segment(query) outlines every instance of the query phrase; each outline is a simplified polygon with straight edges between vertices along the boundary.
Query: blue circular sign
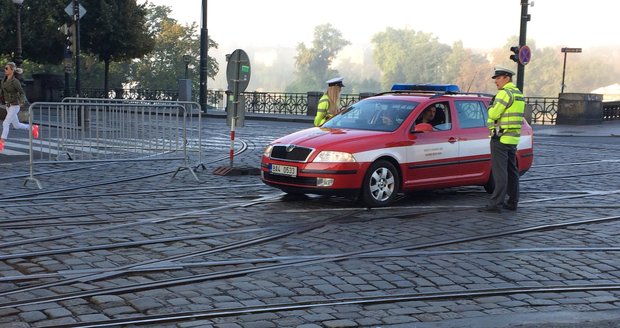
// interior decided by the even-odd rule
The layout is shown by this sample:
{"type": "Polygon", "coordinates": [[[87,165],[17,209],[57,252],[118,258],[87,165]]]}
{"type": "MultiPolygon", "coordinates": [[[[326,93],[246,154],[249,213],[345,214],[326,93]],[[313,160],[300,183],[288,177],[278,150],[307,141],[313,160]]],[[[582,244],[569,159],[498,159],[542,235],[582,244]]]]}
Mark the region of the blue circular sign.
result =
{"type": "Polygon", "coordinates": [[[518,56],[519,58],[519,60],[522,65],[526,65],[530,62],[531,58],[531,51],[529,47],[525,45],[520,48],[518,56]]]}

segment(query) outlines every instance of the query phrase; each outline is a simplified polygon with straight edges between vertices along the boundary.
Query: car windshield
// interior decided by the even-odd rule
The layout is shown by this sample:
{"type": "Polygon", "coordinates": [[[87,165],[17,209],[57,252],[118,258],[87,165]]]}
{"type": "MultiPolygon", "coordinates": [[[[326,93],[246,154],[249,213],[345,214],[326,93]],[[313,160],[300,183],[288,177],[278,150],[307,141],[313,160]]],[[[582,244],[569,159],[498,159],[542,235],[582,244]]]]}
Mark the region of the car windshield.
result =
{"type": "Polygon", "coordinates": [[[382,131],[390,132],[396,130],[410,114],[419,103],[410,101],[383,99],[364,99],[352,105],[324,124],[322,127],[382,131]]]}

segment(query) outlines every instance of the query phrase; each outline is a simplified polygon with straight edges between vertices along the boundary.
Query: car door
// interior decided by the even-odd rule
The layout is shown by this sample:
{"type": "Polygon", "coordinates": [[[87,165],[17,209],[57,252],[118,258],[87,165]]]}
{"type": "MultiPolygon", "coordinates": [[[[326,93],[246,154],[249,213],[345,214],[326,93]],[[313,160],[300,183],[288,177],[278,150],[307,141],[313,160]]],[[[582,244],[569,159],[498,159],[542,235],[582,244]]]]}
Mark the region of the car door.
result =
{"type": "Polygon", "coordinates": [[[452,124],[452,118],[453,114],[448,101],[427,104],[427,106],[418,106],[417,118],[411,125],[408,136],[411,143],[407,148],[407,161],[404,184],[405,188],[432,188],[448,186],[459,174],[458,151],[458,136],[452,124]],[[432,106],[437,106],[436,114],[431,123],[434,130],[425,132],[416,131],[416,121],[420,124],[419,118],[432,106]]]}
{"type": "Polygon", "coordinates": [[[459,164],[460,175],[459,179],[476,182],[486,177],[490,171],[490,150],[488,133],[488,129],[486,125],[487,117],[487,107],[484,101],[480,99],[457,99],[453,101],[456,112],[456,118],[455,123],[458,129],[460,166],[459,164]]]}

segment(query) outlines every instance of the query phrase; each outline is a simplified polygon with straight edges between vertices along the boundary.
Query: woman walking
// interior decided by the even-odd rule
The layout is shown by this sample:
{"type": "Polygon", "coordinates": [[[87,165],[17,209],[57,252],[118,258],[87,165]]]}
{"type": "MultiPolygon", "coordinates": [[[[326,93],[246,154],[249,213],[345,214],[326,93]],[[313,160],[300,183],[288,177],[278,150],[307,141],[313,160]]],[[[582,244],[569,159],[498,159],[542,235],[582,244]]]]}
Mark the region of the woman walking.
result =
{"type": "MultiPolygon", "coordinates": [[[[4,79],[2,79],[0,87],[0,98],[5,105],[7,113],[2,126],[2,133],[0,139],[0,153],[4,148],[4,142],[8,137],[10,125],[17,129],[30,129],[30,125],[19,122],[18,113],[20,110],[20,106],[26,102],[26,97],[20,81],[16,78],[15,74],[21,74],[21,68],[17,68],[15,62],[8,62],[4,67],[4,79]]],[[[38,138],[39,133],[39,129],[38,125],[32,125],[31,131],[34,138],[38,138]]]]}

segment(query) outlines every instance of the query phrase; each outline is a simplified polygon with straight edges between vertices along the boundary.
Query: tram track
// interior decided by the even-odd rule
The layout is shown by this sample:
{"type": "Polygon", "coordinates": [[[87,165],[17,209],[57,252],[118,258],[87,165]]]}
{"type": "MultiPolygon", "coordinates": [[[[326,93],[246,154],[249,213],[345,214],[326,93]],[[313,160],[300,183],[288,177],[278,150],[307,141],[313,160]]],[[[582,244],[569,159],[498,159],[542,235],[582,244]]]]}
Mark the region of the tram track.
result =
{"type": "Polygon", "coordinates": [[[8,242],[0,243],[0,249],[11,247],[20,246],[46,241],[50,241],[55,240],[99,232],[108,231],[136,226],[140,225],[160,223],[183,219],[190,219],[197,216],[232,208],[252,206],[264,202],[280,197],[280,195],[276,195],[274,196],[269,196],[243,203],[235,203],[222,205],[213,207],[213,205],[205,206],[209,208],[202,210],[197,210],[176,214],[168,217],[139,220],[127,223],[91,229],[85,229],[78,231],[49,236],[33,238],[8,242]]]}
{"type": "MultiPolygon", "coordinates": [[[[482,254],[492,255],[482,261],[493,260],[501,263],[503,258],[494,256],[504,254],[520,254],[513,257],[520,259],[527,257],[529,253],[539,253],[546,257],[554,257],[556,253],[586,253],[595,258],[601,257],[614,258],[619,249],[612,245],[608,247],[604,245],[585,247],[573,247],[567,246],[494,249],[472,249],[470,245],[466,248],[450,250],[433,250],[434,247],[446,246],[461,247],[470,241],[466,240],[460,241],[456,238],[450,238],[456,243],[437,246],[423,246],[431,243],[410,245],[415,248],[407,248],[402,245],[395,249],[357,255],[346,253],[333,253],[321,255],[289,256],[257,258],[236,258],[201,262],[185,261],[181,259],[153,263],[122,269],[124,267],[106,269],[76,270],[67,270],[48,273],[38,273],[31,276],[25,275],[21,277],[16,276],[0,278],[0,283],[8,284],[18,282],[35,283],[41,279],[63,279],[81,277],[89,277],[82,287],[93,288],[92,295],[107,295],[105,289],[99,289],[104,286],[112,286],[120,283],[115,278],[122,279],[129,277],[126,281],[149,280],[154,285],[148,286],[136,286],[136,290],[112,290],[109,294],[121,296],[126,303],[132,296],[133,291],[150,291],[154,293],[158,289],[179,285],[196,283],[196,289],[205,287],[197,283],[211,280],[225,284],[227,279],[264,272],[283,270],[295,266],[302,267],[359,258],[385,259],[384,262],[395,261],[399,259],[426,256],[434,256],[452,258],[452,256],[482,254]],[[157,271],[170,272],[177,270],[182,270],[201,278],[194,281],[182,282],[168,282],[172,285],[165,286],[167,279],[155,279],[163,275],[149,275],[148,273],[157,271]],[[95,281],[100,281],[100,284],[90,284],[95,281]],[[223,270],[206,273],[201,271],[208,271],[223,270]],[[249,271],[239,271],[242,269],[249,271]]],[[[606,291],[618,292],[618,285],[614,283],[593,283],[597,281],[594,277],[591,284],[582,283],[585,279],[579,281],[567,279],[566,285],[557,285],[539,286],[545,281],[531,281],[531,284],[517,281],[511,282],[514,286],[506,287],[507,282],[500,286],[489,283],[492,288],[477,288],[473,285],[437,285],[439,289],[457,286],[463,290],[432,293],[417,292],[396,294],[399,289],[387,289],[378,295],[354,298],[332,298],[327,295],[321,295],[323,299],[317,299],[311,302],[296,302],[270,303],[270,298],[258,300],[269,304],[257,306],[221,307],[217,302],[207,305],[217,308],[194,311],[182,311],[171,306],[169,314],[149,315],[153,312],[138,310],[139,314],[131,318],[121,318],[108,320],[86,321],[69,324],[54,324],[53,327],[106,327],[124,325],[150,325],[157,326],[164,323],[177,322],[199,319],[213,319],[257,313],[276,313],[286,311],[310,309],[318,307],[333,307],[351,305],[363,306],[372,304],[408,302],[408,301],[467,300],[483,297],[522,294],[553,293],[564,293],[606,291]]],[[[600,190],[564,191],[547,191],[538,189],[531,192],[537,194],[556,194],[545,198],[521,200],[520,209],[516,214],[530,221],[534,217],[536,212],[551,208],[614,209],[619,207],[611,204],[594,204],[590,202],[586,202],[582,205],[567,202],[555,204],[544,204],[544,202],[582,197],[611,196],[618,193],[618,190],[604,191],[600,190]]],[[[469,201],[467,205],[443,206],[430,205],[426,206],[405,206],[398,209],[407,209],[411,208],[421,210],[414,213],[390,214],[391,209],[372,209],[378,213],[386,213],[386,215],[373,215],[368,218],[359,219],[370,222],[384,218],[407,219],[420,216],[431,216],[434,214],[462,212],[467,213],[463,218],[472,218],[473,224],[483,223],[470,215],[474,207],[469,201]]],[[[472,239],[471,241],[487,241],[476,245],[488,245],[501,244],[510,236],[519,237],[532,232],[550,232],[543,237],[550,239],[556,230],[564,227],[550,225],[546,228],[540,227],[541,230],[534,230],[492,237],[487,234],[480,234],[483,239],[472,239]]],[[[556,222],[566,221],[575,223],[573,231],[579,231],[578,222],[585,224],[598,224],[604,222],[616,222],[619,218],[612,216],[606,216],[597,219],[607,219],[588,223],[584,220],[570,220],[565,217],[554,218],[556,222]]],[[[338,212],[342,213],[348,210],[359,210],[359,208],[342,209],[329,206],[325,208],[305,208],[300,211],[323,211],[329,213],[338,212]]],[[[41,287],[40,290],[32,289],[33,294],[26,291],[23,295],[39,295],[56,293],[63,288],[41,287]]],[[[246,247],[252,248],[259,243],[236,247],[229,244],[219,246],[231,246],[230,250],[236,250],[235,255],[242,253],[246,247]]],[[[91,302],[87,296],[67,294],[55,296],[69,299],[82,298],[87,302],[91,302]]],[[[22,253],[25,258],[55,255],[49,254],[30,252],[32,254],[22,253]]],[[[51,302],[38,297],[30,300],[40,300],[39,304],[51,302]]],[[[483,227],[477,232],[502,232],[485,230],[488,226],[483,227]]],[[[12,297],[5,298],[15,300],[22,297],[11,293],[12,297]]],[[[582,177],[586,180],[590,175],[581,175],[577,174],[572,177],[582,177]]],[[[551,181],[557,178],[560,174],[549,175],[551,181]]],[[[265,241],[263,243],[284,239],[288,236],[265,241]]],[[[228,254],[226,248],[220,252],[225,258],[228,254]]],[[[63,298],[59,298],[59,304],[71,304],[72,302],[62,302],[63,298]]],[[[7,208],[18,208],[20,207],[6,203],[7,208]]],[[[25,309],[17,303],[11,308],[25,309]]],[[[129,240],[126,245],[120,247],[134,247],[129,240]]],[[[69,287],[65,290],[74,289],[71,283],[66,283],[69,287]]],[[[605,177],[613,177],[612,173],[601,175],[605,177]]],[[[270,228],[278,228],[267,226],[264,231],[268,233],[270,228]]],[[[175,241],[159,240],[163,244],[175,241]]],[[[537,179],[530,180],[521,179],[524,181],[542,181],[537,179]]],[[[85,253],[97,249],[84,249],[85,253]]],[[[587,234],[587,228],[584,232],[580,231],[580,235],[587,234]]],[[[31,200],[41,199],[45,197],[35,197],[31,200]]],[[[201,260],[193,257],[186,260],[201,260]]],[[[95,205],[98,201],[93,200],[91,204],[95,205]]],[[[64,195],[68,199],[75,196],[64,195]]],[[[421,274],[425,271],[421,270],[415,273],[421,274]]],[[[42,322],[38,322],[36,326],[41,326],[42,322]]],[[[145,192],[145,199],[150,194],[145,192]]],[[[156,309],[161,312],[167,309],[156,309]]],[[[45,259],[37,259],[34,263],[45,259]]],[[[457,259],[466,262],[464,258],[457,259]]],[[[164,293],[171,291],[157,291],[164,293]]],[[[262,212],[261,215],[270,215],[262,212]]],[[[242,217],[239,222],[244,222],[242,217]]],[[[189,215],[185,218],[193,218],[189,215]]],[[[516,231],[517,229],[505,230],[516,231]]],[[[310,207],[316,205],[312,203],[310,207]]],[[[438,234],[435,238],[442,235],[438,234]]],[[[167,276],[176,276],[172,274],[167,276]]]]}
{"type": "MultiPolygon", "coordinates": [[[[0,228],[10,229],[27,228],[32,228],[49,225],[50,221],[62,219],[62,221],[53,222],[54,225],[59,224],[67,225],[66,219],[72,218],[95,217],[106,215],[136,214],[154,212],[162,212],[183,210],[207,208],[217,206],[212,203],[206,204],[170,205],[161,205],[154,207],[134,209],[105,210],[99,211],[88,210],[84,212],[61,213],[53,215],[31,215],[18,217],[14,217],[0,221],[0,228]],[[26,222],[38,222],[43,221],[39,223],[24,224],[26,222]]],[[[266,195],[241,195],[235,196],[212,198],[210,200],[222,200],[228,203],[237,200],[254,200],[264,198],[266,195]]],[[[189,198],[174,198],[170,199],[170,203],[178,203],[178,200],[205,200],[210,198],[196,197],[189,198]]],[[[84,223],[93,224],[97,222],[104,224],[111,222],[105,219],[101,219],[96,221],[90,220],[86,221],[76,222],[76,225],[83,225],[84,223]]],[[[143,200],[135,199],[131,199],[126,202],[138,202],[143,200]]],[[[38,206],[59,205],[57,204],[42,204],[38,206]]],[[[85,206],[90,204],[80,204],[85,206]]],[[[28,206],[29,209],[34,206],[28,206]]],[[[147,199],[150,201],[154,199],[147,199]]]]}
{"type": "MultiPolygon", "coordinates": [[[[403,248],[385,251],[379,251],[354,257],[359,259],[376,258],[410,258],[424,256],[467,255],[498,254],[554,253],[573,252],[589,253],[606,252],[620,252],[620,247],[610,246],[592,246],[586,247],[564,246],[550,247],[511,248],[497,249],[470,249],[450,250],[416,251],[407,250],[403,248]]],[[[126,274],[143,273],[157,271],[166,271],[185,270],[189,268],[204,267],[225,267],[246,264],[255,265],[265,263],[280,263],[340,257],[346,254],[338,254],[315,255],[293,256],[279,256],[275,257],[196,262],[161,261],[158,265],[138,266],[126,270],[126,274]]],[[[104,274],[118,269],[86,269],[82,270],[64,270],[56,273],[21,275],[15,276],[0,277],[0,282],[24,281],[48,278],[54,278],[104,274]]],[[[51,255],[46,252],[24,254],[24,258],[32,256],[51,255]]],[[[79,251],[86,251],[95,250],[100,248],[93,247],[79,251]]],[[[17,256],[8,256],[1,259],[20,258],[17,256]]],[[[132,245],[129,243],[125,243],[121,247],[132,245]]],[[[192,236],[188,238],[197,238],[192,236]]]]}
{"type": "MultiPolygon", "coordinates": [[[[620,220],[620,216],[611,216],[607,217],[594,218],[558,223],[531,226],[471,236],[467,236],[423,243],[407,246],[391,246],[355,251],[316,258],[307,258],[260,266],[256,266],[252,268],[236,269],[226,271],[198,274],[188,277],[167,279],[119,287],[103,288],[52,296],[35,298],[23,301],[15,301],[0,303],[0,308],[14,307],[67,300],[77,298],[90,297],[98,295],[132,293],[140,291],[163,288],[218,279],[230,278],[270,270],[274,270],[303,265],[310,265],[328,262],[336,262],[364,256],[370,256],[392,251],[408,251],[425,249],[443,246],[456,245],[469,242],[492,239],[496,238],[584,225],[594,224],[620,220]]],[[[99,275],[95,274],[87,277],[78,277],[47,284],[28,287],[2,292],[0,296],[4,296],[39,289],[63,285],[73,282],[82,282],[112,277],[121,274],[126,274],[125,270],[207,254],[217,250],[208,250],[179,255],[165,259],[142,262],[119,268],[99,275]]],[[[245,240],[229,245],[222,246],[217,252],[278,239],[296,233],[312,230],[324,225],[323,223],[317,223],[311,226],[304,226],[291,230],[258,239],[245,240]]],[[[336,218],[341,219],[350,218],[353,214],[347,212],[336,218]]]]}
{"type": "MultiPolygon", "coordinates": [[[[2,196],[2,201],[6,201],[24,198],[34,198],[43,195],[53,194],[65,192],[117,184],[147,179],[164,175],[176,174],[176,173],[188,170],[188,168],[174,168],[176,169],[165,170],[153,173],[128,177],[106,181],[103,181],[80,185],[74,185],[66,187],[48,190],[40,190],[34,193],[13,193],[2,196]]],[[[106,165],[119,164],[119,162],[110,161],[112,162],[101,163],[80,168],[67,169],[67,170],[90,169],[99,168],[106,165]]],[[[241,139],[238,139],[242,146],[238,149],[235,150],[234,155],[238,156],[245,152],[248,148],[247,142],[241,139]]],[[[206,164],[212,164],[229,159],[229,156],[221,156],[203,163],[199,163],[198,166],[206,164]]],[[[64,173],[69,172],[64,170],[57,170],[53,173],[64,173]]],[[[37,173],[45,176],[46,172],[37,173]]]]}
{"type": "MultiPolygon", "coordinates": [[[[104,273],[78,276],[50,283],[0,292],[0,296],[5,296],[13,294],[45,288],[64,285],[74,282],[84,283],[84,282],[108,278],[124,274],[130,269],[138,267],[147,267],[158,263],[167,262],[199,256],[216,253],[247,246],[254,245],[282,238],[294,234],[302,233],[306,231],[313,230],[326,225],[330,222],[340,220],[351,218],[358,212],[340,214],[318,222],[310,224],[298,225],[283,231],[277,231],[266,236],[255,237],[224,245],[207,250],[202,250],[170,256],[161,259],[149,260],[120,267],[118,267],[104,273]]],[[[78,296],[82,293],[74,293],[72,298],[78,297],[89,296],[89,295],[78,296]]],[[[174,281],[179,279],[171,279],[169,283],[175,285],[174,281]]],[[[184,281],[191,278],[180,279],[184,281]]],[[[4,307],[0,302],[0,308],[4,307]]]]}
{"type": "Polygon", "coordinates": [[[283,303],[241,307],[221,308],[152,315],[145,315],[140,317],[124,318],[55,325],[59,328],[69,328],[78,327],[87,328],[114,327],[120,325],[142,325],[159,324],[171,322],[180,322],[190,320],[209,319],[263,313],[272,313],[289,311],[304,310],[321,307],[332,307],[356,305],[361,306],[381,304],[411,302],[416,301],[436,301],[459,300],[498,296],[508,296],[518,294],[567,293],[606,291],[620,291],[620,284],[604,284],[559,285],[549,286],[519,286],[499,288],[475,289],[447,292],[415,293],[388,295],[382,295],[352,298],[336,298],[320,300],[283,303]]]}
{"type": "MultiPolygon", "coordinates": [[[[26,202],[39,201],[66,200],[69,199],[74,200],[78,197],[81,201],[81,203],[88,204],[89,202],[83,199],[95,198],[99,199],[91,202],[96,203],[104,203],[108,200],[101,200],[101,198],[108,197],[143,195],[147,196],[153,194],[205,191],[215,191],[225,189],[264,186],[264,183],[250,183],[248,184],[240,184],[224,186],[210,187],[199,186],[199,187],[172,188],[160,189],[150,189],[131,191],[122,191],[95,193],[80,195],[61,195],[42,197],[25,197],[17,199],[7,200],[0,199],[0,208],[16,207],[25,206],[18,203],[26,202]]],[[[54,205],[54,203],[46,203],[42,204],[38,203],[32,203],[27,206],[54,205]]],[[[219,197],[203,197],[206,199],[219,197]]],[[[151,196],[149,199],[153,199],[151,196]]]]}

